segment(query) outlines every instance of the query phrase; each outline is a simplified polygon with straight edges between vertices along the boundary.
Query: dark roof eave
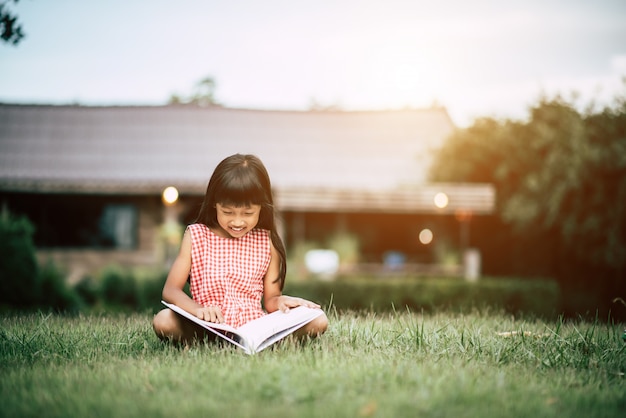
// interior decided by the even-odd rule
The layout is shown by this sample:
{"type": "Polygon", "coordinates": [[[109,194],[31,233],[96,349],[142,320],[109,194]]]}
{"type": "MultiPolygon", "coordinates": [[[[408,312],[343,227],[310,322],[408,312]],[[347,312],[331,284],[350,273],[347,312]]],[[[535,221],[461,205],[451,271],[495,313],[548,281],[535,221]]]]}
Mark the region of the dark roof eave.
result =
{"type": "Polygon", "coordinates": [[[0,191],[5,192],[30,193],[57,194],[86,194],[119,195],[160,195],[164,189],[169,186],[175,186],[182,194],[196,194],[200,195],[204,194],[205,185],[189,184],[163,181],[129,182],[116,182],[94,181],[85,180],[81,181],[71,180],[73,181],[64,180],[60,181],[48,180],[36,180],[20,179],[18,180],[4,180],[0,181],[0,191]]]}
{"type": "MultiPolygon", "coordinates": [[[[278,188],[274,190],[276,207],[282,211],[305,212],[354,212],[455,214],[461,212],[469,212],[475,215],[487,215],[495,212],[495,188],[489,184],[470,184],[433,183],[404,188],[385,190],[370,190],[342,189],[325,187],[311,188],[278,188]],[[435,207],[434,196],[440,192],[446,193],[449,199],[448,205],[443,208],[435,207]]],[[[192,184],[173,181],[130,182],[90,181],[14,180],[0,180],[0,191],[8,192],[53,194],[132,195],[146,195],[159,196],[166,186],[175,186],[181,195],[196,196],[203,196],[205,192],[205,185],[192,184]]]]}
{"type": "Polygon", "coordinates": [[[408,188],[402,188],[387,190],[364,190],[323,188],[302,190],[296,189],[279,189],[275,191],[276,206],[284,211],[333,212],[405,213],[444,214],[457,214],[488,215],[495,212],[495,188],[490,184],[479,184],[431,183],[418,185],[408,188]],[[434,198],[439,192],[447,194],[449,201],[445,207],[440,208],[435,205],[434,198]]]}

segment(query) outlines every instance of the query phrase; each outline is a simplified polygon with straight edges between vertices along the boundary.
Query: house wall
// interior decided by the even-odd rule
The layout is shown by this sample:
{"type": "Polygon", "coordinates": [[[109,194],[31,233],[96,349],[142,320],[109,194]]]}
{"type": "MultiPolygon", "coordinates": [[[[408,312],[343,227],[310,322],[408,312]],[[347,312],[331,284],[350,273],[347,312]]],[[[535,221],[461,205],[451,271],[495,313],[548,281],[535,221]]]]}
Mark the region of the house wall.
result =
{"type": "Polygon", "coordinates": [[[285,212],[283,216],[283,222],[286,226],[284,236],[288,250],[299,243],[308,243],[324,248],[332,247],[332,237],[337,234],[357,238],[360,263],[383,263],[386,255],[391,251],[402,253],[408,263],[439,263],[445,252],[452,253],[459,250],[460,225],[453,216],[445,215],[419,214],[368,213],[306,212],[285,212]],[[434,235],[433,241],[427,244],[421,243],[419,238],[420,232],[428,228],[434,235]]]}
{"type": "MultiPolygon", "coordinates": [[[[45,229],[44,223],[56,219],[55,213],[59,200],[69,207],[81,207],[87,202],[112,202],[134,205],[137,209],[136,247],[127,249],[96,247],[58,247],[39,244],[38,257],[41,263],[52,262],[66,270],[70,281],[77,281],[86,276],[96,276],[104,268],[114,265],[126,268],[142,268],[161,272],[168,269],[178,251],[184,226],[194,221],[202,201],[202,196],[183,195],[175,206],[166,207],[158,196],[128,196],[120,195],[100,196],[21,194],[2,193],[0,199],[11,211],[28,215],[39,231],[45,229]],[[165,226],[165,220],[169,217],[177,219],[180,225],[173,229],[165,226]]],[[[444,262],[452,263],[459,262],[460,223],[451,215],[408,213],[386,213],[291,211],[279,211],[281,231],[289,256],[294,255],[299,244],[313,245],[318,248],[332,248],[331,238],[339,233],[356,239],[358,244],[358,263],[365,265],[384,264],[386,254],[392,250],[403,255],[407,264],[432,265],[444,262]],[[434,241],[427,245],[420,243],[418,234],[427,227],[434,233],[434,241]]]]}

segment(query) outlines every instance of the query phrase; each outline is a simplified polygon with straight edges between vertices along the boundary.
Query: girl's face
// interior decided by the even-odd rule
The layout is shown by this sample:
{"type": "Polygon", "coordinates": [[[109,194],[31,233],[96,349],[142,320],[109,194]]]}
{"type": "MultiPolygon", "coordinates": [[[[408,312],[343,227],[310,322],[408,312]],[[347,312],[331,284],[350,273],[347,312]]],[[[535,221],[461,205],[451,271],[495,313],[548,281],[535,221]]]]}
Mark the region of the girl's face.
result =
{"type": "Polygon", "coordinates": [[[226,237],[240,238],[256,227],[259,220],[261,205],[254,205],[239,207],[219,204],[216,204],[217,220],[220,227],[225,234],[226,237]]]}

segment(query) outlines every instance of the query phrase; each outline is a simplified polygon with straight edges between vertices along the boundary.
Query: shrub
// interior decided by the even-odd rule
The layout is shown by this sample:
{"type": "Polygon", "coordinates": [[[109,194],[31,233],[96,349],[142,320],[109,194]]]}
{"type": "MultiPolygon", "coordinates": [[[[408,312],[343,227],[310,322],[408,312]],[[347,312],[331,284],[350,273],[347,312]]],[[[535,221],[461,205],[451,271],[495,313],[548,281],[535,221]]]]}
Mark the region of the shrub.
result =
{"type": "Polygon", "coordinates": [[[30,221],[25,217],[12,215],[4,208],[0,214],[0,304],[20,308],[34,306],[40,298],[39,292],[38,273],[38,267],[36,259],[36,250],[32,239],[34,228],[30,221]]]}
{"type": "Polygon", "coordinates": [[[26,217],[13,215],[4,208],[0,214],[0,304],[8,307],[20,309],[52,309],[58,311],[74,311],[82,307],[82,301],[79,295],[67,284],[63,273],[52,264],[47,264],[42,267],[38,265],[36,257],[36,248],[33,241],[34,228],[32,224],[26,217]]]}
{"type": "Polygon", "coordinates": [[[557,283],[547,280],[500,279],[482,279],[477,282],[469,282],[455,278],[415,278],[413,279],[346,279],[329,282],[315,281],[287,282],[285,293],[306,298],[327,306],[331,304],[339,310],[358,310],[369,309],[379,312],[409,309],[415,311],[431,312],[437,310],[467,312],[476,309],[494,309],[513,314],[533,315],[543,317],[556,317],[560,312],[560,292],[557,283]]]}
{"type": "Polygon", "coordinates": [[[111,265],[105,268],[96,278],[86,277],[73,288],[87,306],[98,310],[105,309],[128,311],[134,311],[138,310],[155,312],[162,308],[161,301],[161,294],[167,273],[158,271],[142,272],[111,265]]]}
{"type": "Polygon", "coordinates": [[[74,286],[74,290],[78,295],[84,302],[87,306],[93,306],[97,304],[101,299],[100,292],[100,288],[94,278],[90,276],[86,276],[81,280],[74,286]]]}
{"type": "Polygon", "coordinates": [[[144,279],[137,281],[137,292],[138,308],[141,310],[149,310],[155,312],[165,307],[160,303],[162,299],[162,292],[167,273],[160,273],[144,279]]]}
{"type": "Polygon", "coordinates": [[[100,283],[99,299],[107,305],[115,307],[137,308],[139,299],[137,289],[136,280],[134,276],[129,272],[115,266],[110,266],[103,271],[101,276],[100,283]]]}
{"type": "Polygon", "coordinates": [[[84,304],[78,292],[67,284],[65,276],[54,264],[49,263],[39,269],[39,291],[40,299],[37,304],[41,308],[46,308],[64,312],[74,312],[80,309],[84,304]]]}

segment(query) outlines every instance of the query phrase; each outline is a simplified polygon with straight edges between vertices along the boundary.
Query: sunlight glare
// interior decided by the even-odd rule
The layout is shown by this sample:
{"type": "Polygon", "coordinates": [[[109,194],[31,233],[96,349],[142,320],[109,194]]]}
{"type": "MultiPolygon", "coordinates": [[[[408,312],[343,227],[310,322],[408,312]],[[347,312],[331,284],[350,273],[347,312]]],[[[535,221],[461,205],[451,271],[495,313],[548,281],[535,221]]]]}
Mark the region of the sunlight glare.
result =
{"type": "Polygon", "coordinates": [[[379,40],[370,52],[365,65],[361,65],[360,73],[366,72],[363,81],[369,83],[369,88],[363,92],[364,99],[373,103],[378,103],[378,107],[383,106],[392,108],[413,107],[426,107],[435,100],[437,84],[437,69],[438,63],[430,50],[430,46],[423,43],[415,33],[403,33],[405,34],[391,36],[383,43],[379,40]]]}

